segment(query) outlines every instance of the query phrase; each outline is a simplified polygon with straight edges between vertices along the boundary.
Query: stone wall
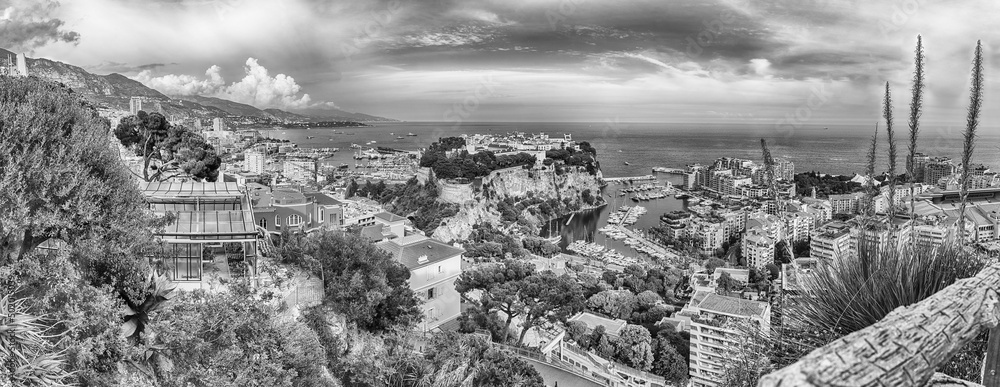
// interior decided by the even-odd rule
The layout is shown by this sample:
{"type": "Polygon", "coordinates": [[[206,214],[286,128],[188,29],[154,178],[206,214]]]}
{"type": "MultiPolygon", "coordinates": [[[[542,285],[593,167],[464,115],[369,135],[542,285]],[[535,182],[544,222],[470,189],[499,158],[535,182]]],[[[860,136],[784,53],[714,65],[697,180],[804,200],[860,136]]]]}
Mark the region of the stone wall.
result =
{"type": "Polygon", "coordinates": [[[461,204],[474,199],[474,193],[471,183],[464,183],[450,182],[439,180],[438,183],[439,195],[438,200],[447,203],[461,204]]]}

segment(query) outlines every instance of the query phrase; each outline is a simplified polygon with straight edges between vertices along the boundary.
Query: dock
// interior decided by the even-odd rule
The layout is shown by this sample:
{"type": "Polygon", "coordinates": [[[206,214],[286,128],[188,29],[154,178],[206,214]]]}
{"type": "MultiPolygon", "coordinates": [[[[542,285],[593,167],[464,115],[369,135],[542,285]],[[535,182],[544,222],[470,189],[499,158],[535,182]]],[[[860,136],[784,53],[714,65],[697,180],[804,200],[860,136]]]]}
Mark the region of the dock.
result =
{"type": "Polygon", "coordinates": [[[643,181],[656,180],[656,176],[652,175],[643,175],[645,176],[623,177],[616,177],[604,178],[603,180],[608,183],[623,183],[637,181],[643,181]]]}
{"type": "Polygon", "coordinates": [[[686,171],[682,169],[674,168],[659,167],[655,167],[651,169],[653,173],[665,173],[669,174],[682,175],[686,174],[686,171]]]}
{"type": "Polygon", "coordinates": [[[621,225],[611,225],[614,227],[652,250],[663,255],[673,263],[677,263],[680,261],[680,257],[677,252],[668,249],[650,241],[638,233],[621,225]]]}

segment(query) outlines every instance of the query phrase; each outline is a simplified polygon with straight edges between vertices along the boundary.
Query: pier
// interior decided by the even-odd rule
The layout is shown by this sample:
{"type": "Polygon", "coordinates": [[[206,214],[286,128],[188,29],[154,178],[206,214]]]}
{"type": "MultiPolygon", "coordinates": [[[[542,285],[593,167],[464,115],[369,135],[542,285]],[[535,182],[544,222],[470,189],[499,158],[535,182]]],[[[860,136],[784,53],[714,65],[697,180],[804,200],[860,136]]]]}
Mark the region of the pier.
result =
{"type": "Polygon", "coordinates": [[[654,252],[661,254],[673,263],[676,263],[680,261],[680,257],[677,253],[648,240],[637,232],[620,225],[612,225],[613,227],[622,232],[654,252]]]}
{"type": "Polygon", "coordinates": [[[654,167],[653,169],[652,167],[652,172],[657,173],[665,173],[678,175],[682,175],[686,174],[686,171],[682,169],[673,168],[659,167],[654,167]]]}
{"type": "Polygon", "coordinates": [[[604,178],[603,180],[608,183],[623,183],[635,181],[643,181],[656,180],[656,177],[653,175],[643,175],[645,176],[623,177],[616,177],[604,178]]]}

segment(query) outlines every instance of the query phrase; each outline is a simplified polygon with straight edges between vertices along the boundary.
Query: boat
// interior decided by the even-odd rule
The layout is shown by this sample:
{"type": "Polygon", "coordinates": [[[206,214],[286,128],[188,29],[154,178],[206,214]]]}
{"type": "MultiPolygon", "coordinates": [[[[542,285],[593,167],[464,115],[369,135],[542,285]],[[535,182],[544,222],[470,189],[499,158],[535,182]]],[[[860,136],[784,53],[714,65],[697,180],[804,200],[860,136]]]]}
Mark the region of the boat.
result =
{"type": "Polygon", "coordinates": [[[312,139],[316,137],[314,136],[308,136],[305,138],[310,139],[312,139]]]}
{"type": "Polygon", "coordinates": [[[624,165],[626,165],[626,166],[630,165],[630,163],[626,161],[625,160],[624,165]]]}
{"type": "Polygon", "coordinates": [[[341,164],[339,167],[339,169],[348,169],[349,167],[349,165],[347,164],[341,164]]]}
{"type": "Polygon", "coordinates": [[[414,136],[418,136],[417,135],[411,132],[412,133],[408,133],[407,136],[412,136],[410,137],[414,136]]]}
{"type": "Polygon", "coordinates": [[[689,195],[683,193],[680,193],[673,196],[677,199],[686,199],[690,197],[689,195]]]}
{"type": "Polygon", "coordinates": [[[396,139],[404,139],[404,137],[402,136],[397,136],[396,139]]]}

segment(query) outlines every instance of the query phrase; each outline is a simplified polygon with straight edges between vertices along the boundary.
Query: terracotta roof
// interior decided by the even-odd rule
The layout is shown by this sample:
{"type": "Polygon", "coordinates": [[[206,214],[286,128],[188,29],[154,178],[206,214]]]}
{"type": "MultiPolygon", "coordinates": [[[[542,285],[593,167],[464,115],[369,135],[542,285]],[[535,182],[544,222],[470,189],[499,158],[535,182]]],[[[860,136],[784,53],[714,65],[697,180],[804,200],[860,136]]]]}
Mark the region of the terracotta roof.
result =
{"type": "Polygon", "coordinates": [[[376,243],[376,246],[386,251],[411,270],[440,261],[458,256],[465,252],[463,249],[457,248],[431,238],[427,238],[404,245],[403,246],[393,241],[385,241],[376,243]]]}

